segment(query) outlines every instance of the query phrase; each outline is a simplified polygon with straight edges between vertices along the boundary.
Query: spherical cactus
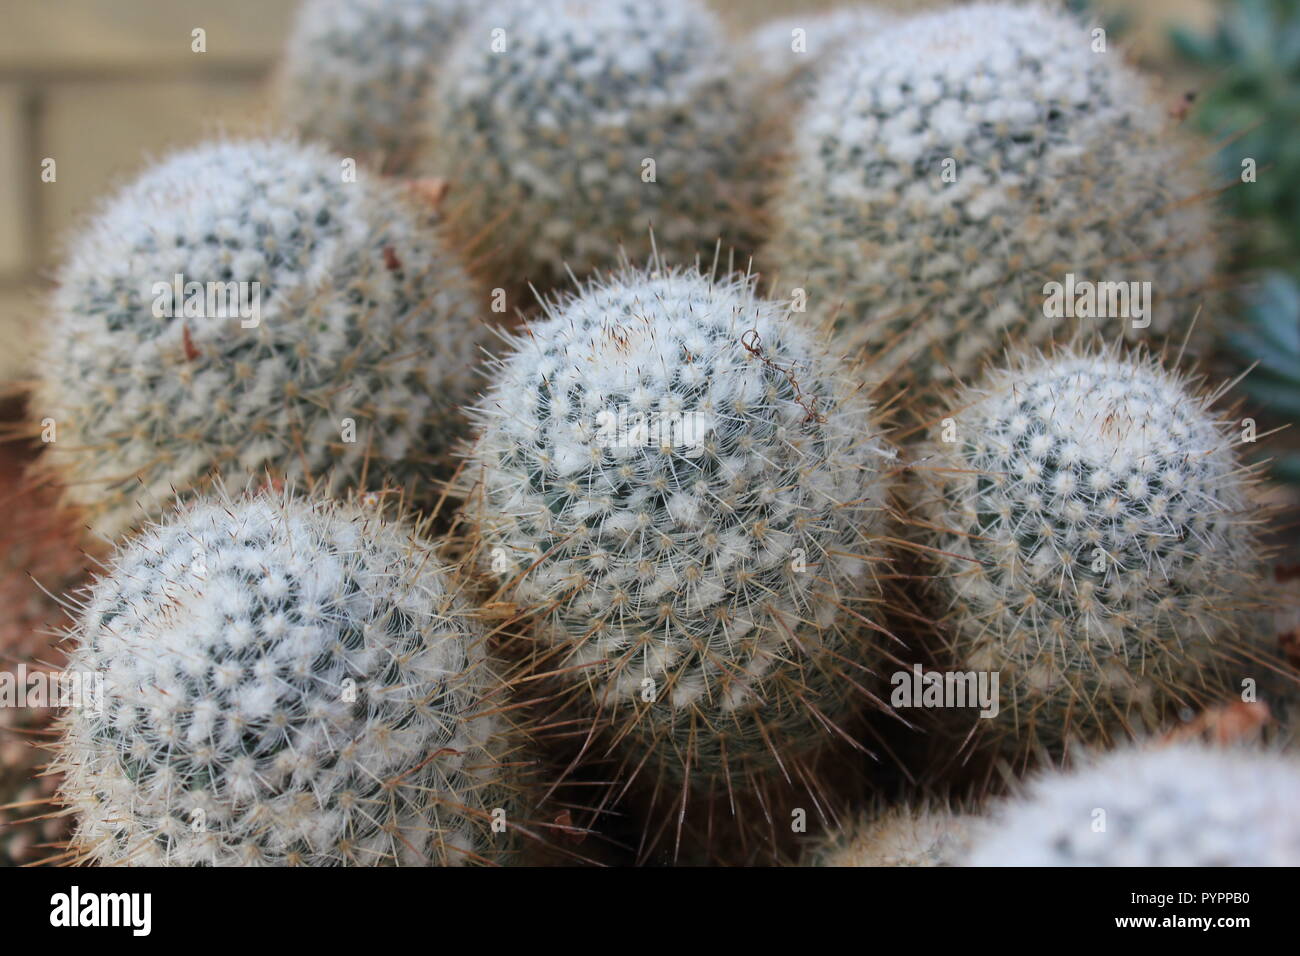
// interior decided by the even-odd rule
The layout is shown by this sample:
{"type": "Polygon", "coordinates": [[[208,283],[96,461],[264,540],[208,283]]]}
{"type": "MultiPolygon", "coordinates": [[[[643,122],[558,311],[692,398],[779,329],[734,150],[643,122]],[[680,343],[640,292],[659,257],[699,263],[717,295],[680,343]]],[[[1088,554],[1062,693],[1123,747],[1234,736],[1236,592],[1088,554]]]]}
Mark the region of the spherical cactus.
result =
{"type": "Polygon", "coordinates": [[[958,814],[944,807],[918,808],[903,806],[865,817],[827,839],[810,853],[808,862],[814,866],[837,867],[930,867],[955,865],[967,852],[973,818],[958,814]]]}
{"type": "Polygon", "coordinates": [[[1300,764],[1292,757],[1248,749],[1213,749],[1191,743],[1158,749],[1130,749],[1101,756],[1074,772],[1045,774],[1032,783],[1023,797],[1008,801],[976,838],[967,862],[975,866],[1300,866],[1300,820],[1294,810],[1300,798],[1300,764]]]}
{"type": "Polygon", "coordinates": [[[122,545],[89,593],[71,635],[70,674],[103,675],[102,706],[73,707],[64,719],[56,766],[67,772],[63,799],[79,818],[74,848],[95,862],[167,865],[352,865],[497,863],[511,858],[512,831],[494,832],[494,815],[511,824],[512,736],[501,715],[503,684],[494,676],[482,633],[434,551],[401,523],[384,521],[375,508],[271,495],[201,500],[122,545]]]}
{"type": "Polygon", "coordinates": [[[307,0],[300,7],[287,44],[282,74],[277,85],[277,106],[280,117],[306,137],[321,142],[345,154],[377,158],[385,168],[398,172],[416,155],[422,105],[438,65],[453,39],[469,20],[475,7],[469,0],[307,0]]]}
{"type": "Polygon", "coordinates": [[[917,506],[923,525],[932,529],[941,605],[946,609],[944,667],[999,675],[1000,712],[978,722],[984,730],[1025,748],[1059,749],[1072,738],[1111,740],[1162,722],[1184,707],[1195,707],[1240,691],[1244,677],[1261,678],[1268,669],[1248,647],[1258,602],[1256,576],[1260,558],[1253,528],[1261,519],[1249,496],[1250,477],[1234,456],[1235,431],[1215,418],[1207,401],[1153,360],[1101,352],[1063,350],[1050,357],[1030,356],[958,393],[919,455],[917,506]]]}
{"type": "Polygon", "coordinates": [[[75,242],[59,278],[32,407],[48,442],[44,462],[95,531],[110,536],[163,511],[174,496],[219,475],[233,487],[267,473],[312,482],[325,489],[387,484],[428,491],[463,428],[459,405],[472,394],[480,330],[464,273],[440,247],[430,208],[365,175],[353,180],[347,164],[319,149],[279,141],[216,142],[177,155],[148,171],[109,203],[75,242]]]}
{"type": "Polygon", "coordinates": [[[1097,52],[1098,39],[1067,15],[1033,6],[985,3],[919,16],[883,30],[823,75],[815,99],[801,115],[792,142],[792,156],[772,204],[773,236],[759,259],[783,286],[805,288],[812,314],[833,318],[846,347],[863,348],[897,381],[967,380],[1009,341],[1035,344],[1101,318],[1108,333],[1183,339],[1214,267],[1208,204],[1194,201],[1208,191],[1192,149],[1184,149],[1139,77],[1126,68],[1118,51],[1097,52]],[[1078,290],[1078,309],[1048,285],[1078,290]]]}
{"type": "Polygon", "coordinates": [[[854,46],[866,43],[883,28],[897,20],[895,14],[868,6],[858,5],[821,12],[783,17],[760,26],[745,38],[742,62],[775,88],[784,92],[795,102],[802,103],[812,98],[820,75],[854,46]]]}
{"type": "Polygon", "coordinates": [[[488,233],[484,253],[492,278],[505,286],[530,281],[547,284],[607,266],[623,246],[632,260],[645,261],[654,243],[669,260],[692,262],[699,253],[712,256],[716,243],[751,248],[754,215],[760,193],[755,108],[738,77],[727,42],[714,18],[695,0],[536,0],[527,4],[497,3],[462,33],[439,76],[430,104],[423,168],[452,182],[449,221],[471,243],[488,233]]]}
{"type": "Polygon", "coordinates": [[[616,737],[629,761],[679,785],[757,777],[767,769],[832,735],[864,698],[878,636],[884,509],[892,454],[879,438],[880,425],[862,387],[786,309],[755,297],[748,279],[717,280],[693,270],[646,273],[628,269],[552,303],[496,368],[493,381],[476,412],[481,429],[471,473],[478,483],[466,506],[481,533],[484,557],[519,604],[535,611],[534,623],[546,670],[560,672],[581,710],[616,737]]]}

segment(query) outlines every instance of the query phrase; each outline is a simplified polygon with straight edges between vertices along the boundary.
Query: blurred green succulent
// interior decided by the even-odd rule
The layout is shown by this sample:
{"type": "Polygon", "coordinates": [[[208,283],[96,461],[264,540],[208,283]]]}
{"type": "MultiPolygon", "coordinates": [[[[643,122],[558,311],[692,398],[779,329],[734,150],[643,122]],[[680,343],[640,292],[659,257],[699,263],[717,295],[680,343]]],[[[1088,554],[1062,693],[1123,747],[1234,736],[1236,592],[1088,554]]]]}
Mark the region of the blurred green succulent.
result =
{"type": "MultiPolygon", "coordinates": [[[[1243,388],[1269,416],[1282,422],[1300,420],[1300,284],[1295,277],[1282,272],[1274,272],[1267,274],[1248,302],[1243,327],[1229,337],[1230,344],[1246,360],[1257,364],[1243,382],[1243,388]]],[[[1289,452],[1275,458],[1273,472],[1278,479],[1300,484],[1300,452],[1289,452]]],[[[1285,433],[1281,442],[1294,446],[1298,437],[1285,433]]]]}
{"type": "Polygon", "coordinates": [[[1201,93],[1193,120],[1223,144],[1216,161],[1227,182],[1239,183],[1224,193],[1233,213],[1250,222],[1242,251],[1251,267],[1265,265],[1295,268],[1300,261],[1300,4],[1295,0],[1227,0],[1215,30],[1206,35],[1178,27],[1172,34],[1173,44],[1183,56],[1212,75],[1211,85],[1201,93]],[[1257,179],[1252,183],[1240,182],[1245,159],[1254,159],[1257,179]]]}

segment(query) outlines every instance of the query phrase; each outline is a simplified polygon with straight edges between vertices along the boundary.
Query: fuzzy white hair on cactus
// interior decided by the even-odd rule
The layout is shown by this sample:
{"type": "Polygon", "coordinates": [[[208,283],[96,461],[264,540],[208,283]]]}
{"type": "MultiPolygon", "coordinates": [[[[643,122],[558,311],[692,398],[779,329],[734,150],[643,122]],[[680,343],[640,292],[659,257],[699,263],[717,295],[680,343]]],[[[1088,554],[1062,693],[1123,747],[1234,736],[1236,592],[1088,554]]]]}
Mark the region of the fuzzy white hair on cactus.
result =
{"type": "MultiPolygon", "coordinates": [[[[795,104],[808,102],[815,94],[818,77],[855,45],[866,43],[881,30],[897,20],[897,15],[887,10],[865,5],[853,5],[821,12],[813,12],[785,17],[761,25],[745,37],[741,53],[741,64],[777,90],[781,91],[795,104]]],[[[781,106],[789,109],[789,102],[781,106]]]]}
{"type": "Polygon", "coordinates": [[[974,866],[1138,866],[1149,867],[1300,866],[1300,826],[1294,809],[1300,798],[1300,764],[1291,754],[1243,748],[1214,749],[1200,744],[1182,743],[1165,747],[1149,746],[1093,756],[1082,766],[1069,772],[1044,773],[1033,780],[1021,795],[1005,802],[979,832],[966,862],[974,866]]]}

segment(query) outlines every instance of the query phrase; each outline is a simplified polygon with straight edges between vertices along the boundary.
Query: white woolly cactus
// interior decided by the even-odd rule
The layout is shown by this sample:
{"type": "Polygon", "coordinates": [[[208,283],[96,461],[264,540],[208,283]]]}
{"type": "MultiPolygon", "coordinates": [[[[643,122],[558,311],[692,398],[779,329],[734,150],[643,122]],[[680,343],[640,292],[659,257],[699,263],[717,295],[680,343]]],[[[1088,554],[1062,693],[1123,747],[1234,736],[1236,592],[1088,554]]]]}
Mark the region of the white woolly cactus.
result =
{"type": "Polygon", "coordinates": [[[1023,797],[1006,802],[976,840],[967,862],[975,866],[1300,866],[1300,817],[1294,811],[1300,799],[1300,764],[1291,756],[1249,749],[1212,749],[1202,745],[1180,744],[1161,748],[1129,749],[1100,756],[1074,772],[1045,774],[1032,783],[1023,797]]]}
{"type": "Polygon", "coordinates": [[[480,330],[464,273],[442,248],[429,207],[366,175],[352,181],[340,160],[318,148],[270,140],[212,143],[176,155],[151,169],[109,202],[76,240],[59,276],[31,410],[54,429],[43,460],[96,531],[111,536],[163,511],[175,493],[205,484],[215,473],[234,486],[266,473],[315,483],[326,489],[393,484],[404,488],[429,487],[463,428],[459,405],[471,395],[480,330]]]}
{"type": "Polygon", "coordinates": [[[94,862],[166,865],[352,865],[497,863],[511,858],[512,831],[494,832],[494,810],[510,825],[512,738],[499,712],[503,687],[492,671],[482,634],[433,550],[401,523],[382,520],[377,509],[264,494],[249,499],[203,499],[125,544],[114,554],[71,631],[70,673],[103,675],[104,708],[72,708],[64,719],[56,767],[67,773],[63,799],[79,818],[73,849],[94,862]]]}
{"type": "Polygon", "coordinates": [[[824,74],[792,137],[792,158],[772,204],[773,235],[761,258],[764,271],[786,286],[806,288],[812,314],[833,319],[846,347],[862,348],[900,381],[967,379],[1008,341],[1037,344],[1079,322],[1040,310],[1048,282],[1151,282],[1147,314],[1105,318],[1107,333],[1182,338],[1214,268],[1208,205],[1192,201],[1208,192],[1193,151],[1182,146],[1144,85],[1113,48],[1098,53],[1091,33],[1063,12],[1013,4],[983,3],[914,17],[881,31],[824,74]]]}
{"type": "Polygon", "coordinates": [[[836,867],[931,867],[956,865],[967,851],[974,819],[941,806],[922,808],[899,806],[880,813],[864,817],[849,827],[831,836],[810,853],[808,863],[813,866],[836,867]]]}
{"type": "Polygon", "coordinates": [[[952,397],[950,415],[937,423],[929,446],[920,451],[918,512],[933,534],[933,550],[940,567],[937,585],[946,605],[947,667],[1000,674],[1000,713],[981,724],[990,733],[1013,734],[1018,746],[1057,748],[1071,738],[1110,739],[1233,691],[1258,669],[1247,665],[1259,554],[1252,526],[1259,520],[1248,495],[1251,477],[1234,456],[1234,434],[1186,384],[1152,359],[1063,350],[1054,356],[1030,356],[952,397]]]}
{"type": "Polygon", "coordinates": [[[286,49],[283,70],[277,88],[278,115],[307,138],[319,141],[347,155],[378,157],[386,169],[401,170],[415,155],[423,101],[446,50],[478,6],[468,0],[306,0],[299,9],[286,49]]]}
{"type": "Polygon", "coordinates": [[[496,3],[460,35],[430,98],[424,169],[453,182],[452,224],[468,239],[490,231],[484,253],[503,284],[550,283],[606,266],[623,247],[631,258],[642,262],[651,253],[651,227],[659,250],[671,260],[689,262],[718,243],[749,247],[759,190],[755,107],[744,90],[719,24],[696,0],[534,0],[528,4],[496,3]]]}
{"type": "Polygon", "coordinates": [[[625,271],[551,304],[496,368],[491,387],[476,410],[481,429],[471,472],[479,484],[466,505],[482,536],[484,557],[517,602],[532,610],[546,669],[560,670],[580,708],[621,741],[631,766],[646,764],[678,783],[745,778],[811,750],[858,706],[878,644],[880,588],[876,578],[890,458],[871,402],[811,333],[783,308],[755,297],[748,278],[715,279],[695,271],[625,271]]]}
{"type": "Polygon", "coordinates": [[[752,31],[745,39],[741,55],[742,64],[798,102],[808,101],[814,95],[818,77],[854,46],[866,43],[882,29],[898,19],[894,13],[863,5],[854,5],[822,12],[785,17],[769,22],[752,31]]]}

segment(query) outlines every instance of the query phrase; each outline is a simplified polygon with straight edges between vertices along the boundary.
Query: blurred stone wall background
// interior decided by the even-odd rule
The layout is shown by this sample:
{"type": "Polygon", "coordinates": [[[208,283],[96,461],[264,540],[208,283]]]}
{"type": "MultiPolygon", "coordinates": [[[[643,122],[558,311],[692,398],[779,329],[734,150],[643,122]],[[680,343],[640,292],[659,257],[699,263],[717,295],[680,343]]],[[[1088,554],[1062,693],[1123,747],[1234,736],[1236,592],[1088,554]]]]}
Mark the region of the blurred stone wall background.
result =
{"type": "MultiPolygon", "coordinates": [[[[267,83],[298,0],[3,0],[0,4],[0,386],[22,377],[62,237],[93,209],[95,201],[154,157],[215,132],[257,131],[267,126],[267,83]],[[42,183],[41,164],[46,157],[55,159],[57,180],[42,183]],[[194,52],[192,30],[205,30],[206,52],[194,52]]],[[[1126,40],[1149,65],[1168,67],[1165,31],[1173,21],[1203,27],[1214,18],[1212,0],[1100,0],[1101,9],[1125,10],[1133,22],[1126,40]]],[[[713,0],[713,5],[734,29],[742,29],[772,16],[836,6],[841,0],[713,0]]],[[[945,5],[947,0],[887,0],[876,5],[913,10],[945,5]]]]}

